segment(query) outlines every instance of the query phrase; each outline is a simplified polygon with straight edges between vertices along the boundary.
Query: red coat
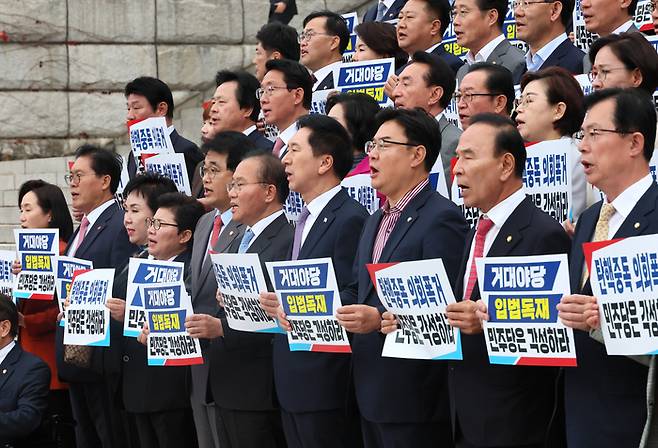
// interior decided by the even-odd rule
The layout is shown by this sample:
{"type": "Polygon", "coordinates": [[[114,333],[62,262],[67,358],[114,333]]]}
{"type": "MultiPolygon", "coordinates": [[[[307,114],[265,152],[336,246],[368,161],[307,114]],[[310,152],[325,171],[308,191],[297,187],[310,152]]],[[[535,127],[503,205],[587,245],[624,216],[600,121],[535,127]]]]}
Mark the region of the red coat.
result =
{"type": "MultiPolygon", "coordinates": [[[[21,327],[19,333],[19,338],[20,344],[24,350],[37,356],[47,363],[51,371],[51,378],[50,389],[66,389],[68,385],[59,381],[57,371],[55,357],[55,332],[57,324],[57,317],[59,310],[56,297],[52,301],[36,300],[20,300],[18,307],[24,317],[25,327],[21,327]]],[[[66,247],[66,242],[60,240],[60,253],[63,253],[66,247]]]]}

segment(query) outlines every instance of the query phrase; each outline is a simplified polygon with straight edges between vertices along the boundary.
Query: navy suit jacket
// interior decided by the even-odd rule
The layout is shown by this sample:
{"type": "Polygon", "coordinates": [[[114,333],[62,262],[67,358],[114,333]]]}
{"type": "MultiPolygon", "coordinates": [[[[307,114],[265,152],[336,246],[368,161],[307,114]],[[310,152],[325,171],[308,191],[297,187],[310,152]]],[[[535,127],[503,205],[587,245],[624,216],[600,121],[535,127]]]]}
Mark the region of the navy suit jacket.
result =
{"type": "MultiPolygon", "coordinates": [[[[347,402],[350,370],[350,354],[342,354],[302,352],[290,352],[287,335],[277,334],[274,340],[274,372],[277,394],[282,408],[289,412],[301,413],[345,408],[347,402]],[[312,381],[300,381],[300,378],[312,378],[312,381]]],[[[329,201],[313,224],[300,250],[299,259],[306,259],[328,257],[332,259],[339,289],[345,288],[354,281],[352,269],[360,234],[368,214],[364,207],[352,198],[343,189],[329,201]]]]}
{"type": "Polygon", "coordinates": [[[565,68],[575,75],[582,74],[583,72],[583,60],[585,53],[573,44],[570,39],[566,39],[552,52],[540,68],[541,69],[547,68],[553,66],[557,66],[565,68]]]}
{"type": "Polygon", "coordinates": [[[257,148],[269,151],[271,151],[275,143],[265,137],[260,131],[254,129],[247,137],[255,144],[257,148]]]}
{"type": "MultiPolygon", "coordinates": [[[[276,409],[278,405],[274,388],[272,354],[272,346],[273,334],[245,332],[231,329],[222,313],[221,318],[224,336],[213,341],[209,380],[213,397],[220,408],[247,411],[267,411],[276,409]]],[[[271,288],[264,262],[287,260],[290,251],[294,232],[284,213],[266,227],[262,233],[252,242],[246,253],[258,253],[269,291],[271,288]]],[[[227,252],[237,253],[242,240],[236,238],[227,252]]]]}
{"type": "Polygon", "coordinates": [[[334,83],[333,72],[330,72],[318,85],[318,86],[314,91],[333,89],[334,87],[334,83]]]}
{"type": "MultiPolygon", "coordinates": [[[[385,13],[381,20],[382,21],[388,21],[392,20],[397,19],[400,12],[406,3],[407,0],[396,0],[391,6],[385,13]]],[[[362,22],[368,22],[375,21],[377,16],[378,2],[377,2],[367,10],[363,17],[362,22]]]]}
{"type": "MultiPolygon", "coordinates": [[[[115,276],[121,273],[131,255],[137,252],[139,248],[130,242],[123,223],[124,212],[116,203],[112,203],[99,217],[86,234],[74,257],[92,261],[94,268],[115,268],[115,276]]],[[[57,326],[56,351],[56,358],[59,375],[63,381],[90,382],[103,380],[103,375],[109,373],[116,374],[120,373],[123,332],[123,324],[111,319],[110,324],[111,347],[93,347],[91,369],[83,369],[63,362],[63,327],[57,326]]],[[[114,284],[113,297],[121,297],[123,293],[114,284]]],[[[78,233],[79,227],[72,236],[66,249],[66,254],[78,233]]]]}
{"type": "MultiPolygon", "coordinates": [[[[584,447],[610,448],[638,446],[640,441],[647,413],[646,393],[648,368],[624,356],[608,356],[604,345],[589,337],[587,333],[574,330],[578,357],[578,367],[565,369],[565,401],[567,440],[569,447],[579,448],[584,447]]],[[[613,238],[621,238],[658,233],[658,186],[654,182],[635,206],[613,238]]],[[[570,277],[572,292],[591,295],[592,291],[588,280],[581,290],[580,285],[584,259],[582,244],[592,240],[602,202],[588,208],[579,219],[573,240],[570,262],[570,277]]]]}
{"type": "MultiPolygon", "coordinates": [[[[507,446],[532,445],[544,443],[549,435],[549,425],[557,401],[556,388],[558,368],[496,365],[489,363],[484,334],[469,335],[461,333],[463,360],[451,363],[449,375],[452,420],[455,431],[458,420],[461,433],[468,442],[477,446],[507,446]]],[[[487,256],[523,256],[568,253],[570,248],[570,240],[559,223],[537,208],[527,196],[508,218],[493,242],[487,256]]],[[[461,302],[463,295],[463,280],[475,231],[474,227],[468,235],[461,264],[461,269],[454,288],[456,300],[461,302]]],[[[470,299],[474,301],[481,299],[477,282],[470,299]]]]}
{"type": "MultiPolygon", "coordinates": [[[[450,67],[456,75],[460,67],[464,65],[464,61],[458,57],[446,51],[442,43],[429,53],[441,57],[450,67]]],[[[408,63],[396,69],[396,75],[400,74],[408,64],[408,63]]]]}
{"type": "MultiPolygon", "coordinates": [[[[447,364],[435,361],[389,358],[381,357],[385,336],[376,331],[368,334],[354,334],[352,342],[353,373],[358,404],[362,416],[371,422],[384,423],[390,422],[403,423],[437,421],[449,428],[449,404],[447,382],[447,364]]],[[[442,258],[451,284],[456,280],[468,226],[459,208],[427,185],[405,207],[384,248],[379,263],[411,261],[438,258],[442,258]]],[[[343,304],[361,303],[383,309],[368,273],[366,264],[372,263],[372,253],[375,239],[383,215],[381,208],[367,219],[359,244],[354,267],[356,281],[340,294],[343,304]]]]}
{"type": "Polygon", "coordinates": [[[48,365],[38,357],[24,351],[17,342],[0,365],[0,444],[24,442],[29,446],[27,439],[39,426],[48,404],[49,387],[51,375],[48,365]]]}
{"type": "MultiPolygon", "coordinates": [[[[170,135],[170,137],[175,153],[182,153],[184,156],[189,182],[192,183],[197,166],[199,162],[203,161],[204,157],[197,145],[183,137],[174,129],[170,135]]],[[[132,152],[128,157],[128,173],[131,180],[136,175],[136,165],[132,152]]]]}

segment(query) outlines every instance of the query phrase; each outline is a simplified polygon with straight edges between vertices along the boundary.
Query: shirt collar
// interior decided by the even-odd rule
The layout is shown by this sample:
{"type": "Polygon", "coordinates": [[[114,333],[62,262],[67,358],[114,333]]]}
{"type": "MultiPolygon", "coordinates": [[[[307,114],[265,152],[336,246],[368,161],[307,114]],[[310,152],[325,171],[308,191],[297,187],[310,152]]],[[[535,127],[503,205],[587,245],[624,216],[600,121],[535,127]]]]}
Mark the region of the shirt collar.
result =
{"type": "Polygon", "coordinates": [[[307,204],[307,208],[309,212],[313,217],[317,217],[323,210],[335,195],[339,193],[342,188],[340,184],[323,193],[317,197],[307,204]]]}
{"type": "Polygon", "coordinates": [[[313,73],[317,80],[313,86],[313,90],[316,90],[317,88],[329,74],[333,72],[334,67],[339,66],[343,61],[336,61],[321,68],[317,70],[313,73]]]}
{"type": "Polygon", "coordinates": [[[425,51],[426,53],[430,53],[434,51],[437,47],[442,44],[442,41],[439,41],[439,42],[433,45],[426,50],[425,51]]]}
{"type": "Polygon", "coordinates": [[[254,124],[243,131],[243,134],[247,136],[248,136],[257,129],[255,124],[254,124]]]}
{"type": "Polygon", "coordinates": [[[114,203],[116,199],[112,198],[99,206],[86,215],[87,219],[89,222],[89,229],[93,226],[102,213],[114,203]]]}
{"type": "Polygon", "coordinates": [[[502,228],[508,218],[526,197],[524,189],[522,187],[502,201],[495,205],[486,215],[494,224],[498,229],[502,228]]]}
{"type": "Polygon", "coordinates": [[[297,121],[296,121],[287,128],[281,132],[279,133],[278,138],[279,138],[283,141],[285,145],[287,145],[289,141],[297,131],[297,121]]]}
{"type": "Polygon", "coordinates": [[[172,126],[168,126],[167,129],[168,135],[172,135],[171,134],[175,129],[174,125],[170,125],[172,126]]]}
{"type": "Polygon", "coordinates": [[[380,3],[383,3],[388,11],[391,7],[395,1],[396,0],[380,0],[380,3]]]}
{"type": "Polygon", "coordinates": [[[232,219],[232,212],[231,207],[224,212],[222,214],[219,209],[215,209],[215,213],[214,217],[221,216],[222,224],[222,226],[225,226],[229,224],[232,219]]]}
{"type": "Polygon", "coordinates": [[[626,219],[641,198],[652,185],[653,181],[651,174],[647,174],[647,175],[626,189],[611,203],[616,211],[626,219]]]}
{"type": "Polygon", "coordinates": [[[633,20],[628,20],[612,32],[612,34],[619,34],[623,32],[627,32],[633,25],[633,20]]]}
{"type": "Polygon", "coordinates": [[[565,33],[561,33],[541,48],[533,56],[529,49],[525,56],[527,66],[529,71],[536,71],[540,69],[543,64],[555,50],[559,46],[567,39],[567,35],[565,33]]]}
{"type": "Polygon", "coordinates": [[[477,54],[473,55],[471,51],[467,52],[466,58],[469,64],[473,64],[477,62],[486,62],[489,57],[494,50],[499,44],[505,40],[505,37],[501,34],[492,40],[483,47],[477,54]]]}
{"type": "Polygon", "coordinates": [[[11,340],[6,346],[1,349],[0,350],[0,364],[2,364],[15,345],[15,340],[11,340]]]}
{"type": "Polygon", "coordinates": [[[253,225],[253,226],[246,228],[251,230],[254,235],[251,241],[254,241],[271,223],[284,213],[282,209],[281,209],[262,219],[253,225]]]}
{"type": "Polygon", "coordinates": [[[387,199],[382,209],[385,214],[394,213],[401,213],[411,200],[424,188],[429,184],[429,179],[425,179],[422,181],[409,191],[399,200],[395,206],[391,207],[389,200],[387,199]]]}

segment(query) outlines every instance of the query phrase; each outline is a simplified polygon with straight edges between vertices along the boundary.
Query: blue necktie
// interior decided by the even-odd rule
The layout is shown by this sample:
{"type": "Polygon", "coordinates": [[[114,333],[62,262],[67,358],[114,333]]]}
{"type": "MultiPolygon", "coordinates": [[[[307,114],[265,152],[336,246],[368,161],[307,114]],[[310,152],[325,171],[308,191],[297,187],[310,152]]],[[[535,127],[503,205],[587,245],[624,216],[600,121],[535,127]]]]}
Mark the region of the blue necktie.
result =
{"type": "Polygon", "coordinates": [[[238,253],[245,253],[247,250],[252,239],[253,239],[254,235],[253,231],[250,228],[245,231],[238,250],[238,253]]]}
{"type": "Polygon", "coordinates": [[[378,22],[381,21],[385,14],[387,9],[383,1],[379,0],[381,1],[378,3],[376,19],[374,20],[378,22]]]}

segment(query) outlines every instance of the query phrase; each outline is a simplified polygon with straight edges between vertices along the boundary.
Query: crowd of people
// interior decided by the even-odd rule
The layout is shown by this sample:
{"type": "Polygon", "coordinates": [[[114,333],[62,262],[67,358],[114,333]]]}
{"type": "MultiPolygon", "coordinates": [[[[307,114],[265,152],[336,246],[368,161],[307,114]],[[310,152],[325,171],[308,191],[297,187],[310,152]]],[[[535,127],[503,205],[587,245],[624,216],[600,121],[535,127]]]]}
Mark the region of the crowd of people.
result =
{"type": "MultiPolygon", "coordinates": [[[[127,162],[128,181],[118,202],[116,195],[123,168],[121,159],[106,149],[86,144],[78,148],[68,176],[73,218],[61,188],[38,179],[22,184],[18,198],[21,228],[59,230],[59,254],[93,261],[93,268],[114,268],[109,347],[64,345],[58,302],[0,298],[0,445],[10,447],[134,447],[267,448],[536,447],[603,448],[649,447],[658,445],[658,423],[654,421],[656,356],[607,356],[600,329],[599,309],[584,261],[582,242],[658,233],[658,188],[649,170],[656,140],[656,110],[652,96],[658,85],[658,54],[632,22],[638,0],[582,0],[586,29],[600,36],[585,53],[569,40],[574,0],[514,0],[517,35],[529,48],[525,53],[506,39],[502,26],[508,11],[508,0],[378,0],[355,29],[354,62],[394,57],[396,70],[384,87],[394,106],[385,108],[365,93],[338,92],[328,95],[325,114],[309,114],[314,92],[335,88],[334,69],[341,65],[351,36],[344,18],[331,11],[317,11],[306,17],[300,32],[286,24],[297,11],[294,0],[271,1],[270,22],[259,30],[254,58],[255,76],[245,71],[219,70],[214,95],[204,106],[200,148],[175,131],[173,94],[164,81],[143,75],[125,84],[128,123],[164,116],[175,153],[183,153],[193,196],[180,193],[172,179],[147,171],[130,155],[127,162]],[[334,316],[349,335],[352,354],[291,351],[286,334],[238,332],[228,324],[208,252],[257,254],[265,272],[265,262],[330,257],[343,303],[334,316]],[[482,325],[490,316],[479,291],[474,260],[481,257],[546,255],[568,253],[572,294],[563,296],[558,307],[560,321],[574,329],[579,366],[562,368],[489,364],[482,325]],[[385,335],[400,328],[396,316],[383,308],[365,265],[433,259],[442,259],[457,302],[446,307],[447,322],[461,333],[463,361],[435,361],[382,357],[385,335]],[[146,326],[138,338],[123,336],[130,257],[181,262],[194,313],[184,320],[189,335],[200,340],[204,363],[191,366],[148,366],[146,326]],[[542,141],[561,146],[571,154],[572,201],[568,219],[562,223],[537,208],[524,191],[525,160],[542,141]],[[372,214],[340,185],[346,177],[367,174],[382,206],[372,214]],[[481,216],[471,229],[461,209],[429,182],[436,166],[460,192],[465,207],[479,209],[481,216]],[[446,51],[441,39],[449,25],[454,27],[458,45],[468,49],[464,60],[446,51]],[[283,209],[291,191],[305,203],[297,220],[290,223],[283,209]],[[588,74],[594,92],[585,95],[574,75],[588,74]],[[458,120],[445,113],[455,104],[458,120]]],[[[260,306],[286,330],[292,328],[267,278],[268,291],[260,291],[260,306]]],[[[653,18],[658,30],[658,10],[653,2],[653,18]]]]}

